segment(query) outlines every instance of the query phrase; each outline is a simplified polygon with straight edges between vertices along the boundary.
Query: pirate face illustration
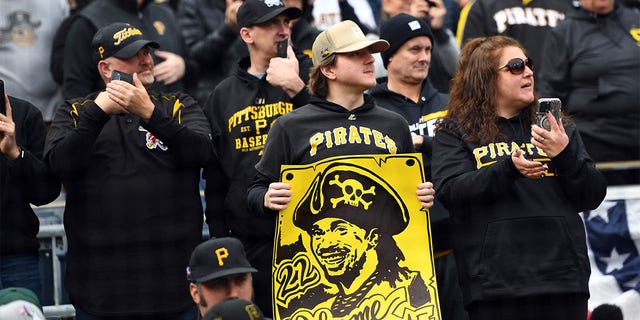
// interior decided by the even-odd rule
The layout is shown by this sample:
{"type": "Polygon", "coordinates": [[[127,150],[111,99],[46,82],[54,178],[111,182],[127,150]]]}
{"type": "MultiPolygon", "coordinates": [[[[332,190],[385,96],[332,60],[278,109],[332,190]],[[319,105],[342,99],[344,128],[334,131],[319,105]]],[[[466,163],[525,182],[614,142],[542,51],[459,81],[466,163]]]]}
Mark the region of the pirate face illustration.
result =
{"type": "Polygon", "coordinates": [[[380,233],[397,234],[405,230],[409,220],[407,208],[394,189],[378,176],[369,170],[355,165],[338,163],[330,166],[315,178],[307,193],[296,209],[294,215],[294,224],[309,233],[311,250],[328,278],[340,277],[350,273],[358,273],[368,256],[368,252],[377,248],[380,233]]]}
{"type": "Polygon", "coordinates": [[[310,232],[311,240],[311,249],[314,255],[325,272],[328,278],[338,277],[360,269],[367,257],[367,252],[375,248],[377,244],[378,234],[372,230],[367,230],[345,220],[337,218],[324,218],[314,223],[310,232]]]}
{"type": "Polygon", "coordinates": [[[41,25],[41,21],[31,22],[31,13],[24,11],[16,11],[11,13],[7,16],[8,24],[6,28],[0,30],[0,43],[12,41],[18,46],[23,48],[30,47],[36,41],[37,37],[35,30],[41,25]]]}

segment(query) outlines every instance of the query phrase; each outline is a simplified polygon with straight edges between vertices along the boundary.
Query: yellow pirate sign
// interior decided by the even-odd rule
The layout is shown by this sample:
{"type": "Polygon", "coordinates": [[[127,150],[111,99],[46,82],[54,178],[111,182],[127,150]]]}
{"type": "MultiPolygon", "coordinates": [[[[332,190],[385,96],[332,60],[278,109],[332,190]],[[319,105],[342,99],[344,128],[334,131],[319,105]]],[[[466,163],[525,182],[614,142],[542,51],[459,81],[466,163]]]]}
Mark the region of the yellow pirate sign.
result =
{"type": "Polygon", "coordinates": [[[292,200],[287,209],[280,212],[275,242],[273,276],[273,306],[275,319],[295,320],[366,319],[441,319],[434,270],[428,211],[422,208],[416,196],[416,186],[425,180],[421,154],[402,154],[335,157],[308,165],[282,166],[281,181],[292,185],[292,200]]]}

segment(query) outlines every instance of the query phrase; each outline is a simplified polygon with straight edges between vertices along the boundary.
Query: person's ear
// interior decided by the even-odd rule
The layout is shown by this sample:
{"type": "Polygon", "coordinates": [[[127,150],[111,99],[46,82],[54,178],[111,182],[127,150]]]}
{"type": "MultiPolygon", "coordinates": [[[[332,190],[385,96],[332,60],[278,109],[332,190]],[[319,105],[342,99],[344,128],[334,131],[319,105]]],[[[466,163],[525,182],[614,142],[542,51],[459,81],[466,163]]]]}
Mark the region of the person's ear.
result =
{"type": "Polygon", "coordinates": [[[197,285],[193,283],[190,283],[189,286],[189,290],[193,301],[198,305],[200,304],[200,296],[199,294],[197,285]]]}
{"type": "Polygon", "coordinates": [[[103,78],[110,79],[111,75],[111,71],[112,71],[110,67],[110,63],[105,60],[100,60],[97,67],[99,71],[99,72],[103,78]]]}
{"type": "Polygon", "coordinates": [[[333,66],[326,65],[322,65],[320,68],[321,73],[328,79],[333,80],[335,80],[336,76],[336,75],[333,69],[333,66]]]}
{"type": "Polygon", "coordinates": [[[252,36],[251,31],[250,29],[246,27],[242,27],[240,30],[240,36],[243,41],[248,44],[254,42],[254,40],[252,36]]]}

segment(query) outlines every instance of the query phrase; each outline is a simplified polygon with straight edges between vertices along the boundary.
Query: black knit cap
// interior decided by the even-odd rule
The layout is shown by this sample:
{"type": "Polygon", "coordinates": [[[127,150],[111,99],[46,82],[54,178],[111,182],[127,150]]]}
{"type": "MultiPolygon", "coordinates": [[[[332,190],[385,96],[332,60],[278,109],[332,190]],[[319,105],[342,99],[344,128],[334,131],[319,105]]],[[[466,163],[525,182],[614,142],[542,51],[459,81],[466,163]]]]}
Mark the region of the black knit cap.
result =
{"type": "Polygon", "coordinates": [[[295,19],[301,17],[302,11],[295,7],[285,7],[281,0],[244,0],[243,4],[239,7],[237,14],[237,21],[239,28],[252,26],[268,22],[269,21],[284,13],[291,19],[295,19]]]}
{"type": "Polygon", "coordinates": [[[432,48],[434,45],[434,39],[432,31],[426,20],[415,17],[407,14],[401,13],[383,22],[380,28],[380,38],[389,41],[390,46],[387,50],[382,52],[381,55],[385,68],[387,67],[390,57],[406,42],[414,37],[423,36],[429,37],[432,43],[432,48]]]}

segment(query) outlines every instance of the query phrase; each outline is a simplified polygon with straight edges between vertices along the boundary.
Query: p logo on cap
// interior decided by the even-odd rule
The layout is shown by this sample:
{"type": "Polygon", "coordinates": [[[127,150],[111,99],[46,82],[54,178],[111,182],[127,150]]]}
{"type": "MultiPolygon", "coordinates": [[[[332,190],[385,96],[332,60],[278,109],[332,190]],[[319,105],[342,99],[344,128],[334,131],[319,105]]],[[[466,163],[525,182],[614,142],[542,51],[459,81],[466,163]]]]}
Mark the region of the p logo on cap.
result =
{"type": "Polygon", "coordinates": [[[250,273],[258,272],[249,264],[241,241],[232,237],[223,237],[208,240],[196,246],[191,255],[189,265],[187,269],[187,277],[191,282],[200,283],[235,274],[250,273]]]}
{"type": "Polygon", "coordinates": [[[228,258],[229,256],[229,251],[226,249],[228,248],[220,248],[214,251],[218,260],[218,265],[220,266],[224,266],[224,259],[228,258]]]}

